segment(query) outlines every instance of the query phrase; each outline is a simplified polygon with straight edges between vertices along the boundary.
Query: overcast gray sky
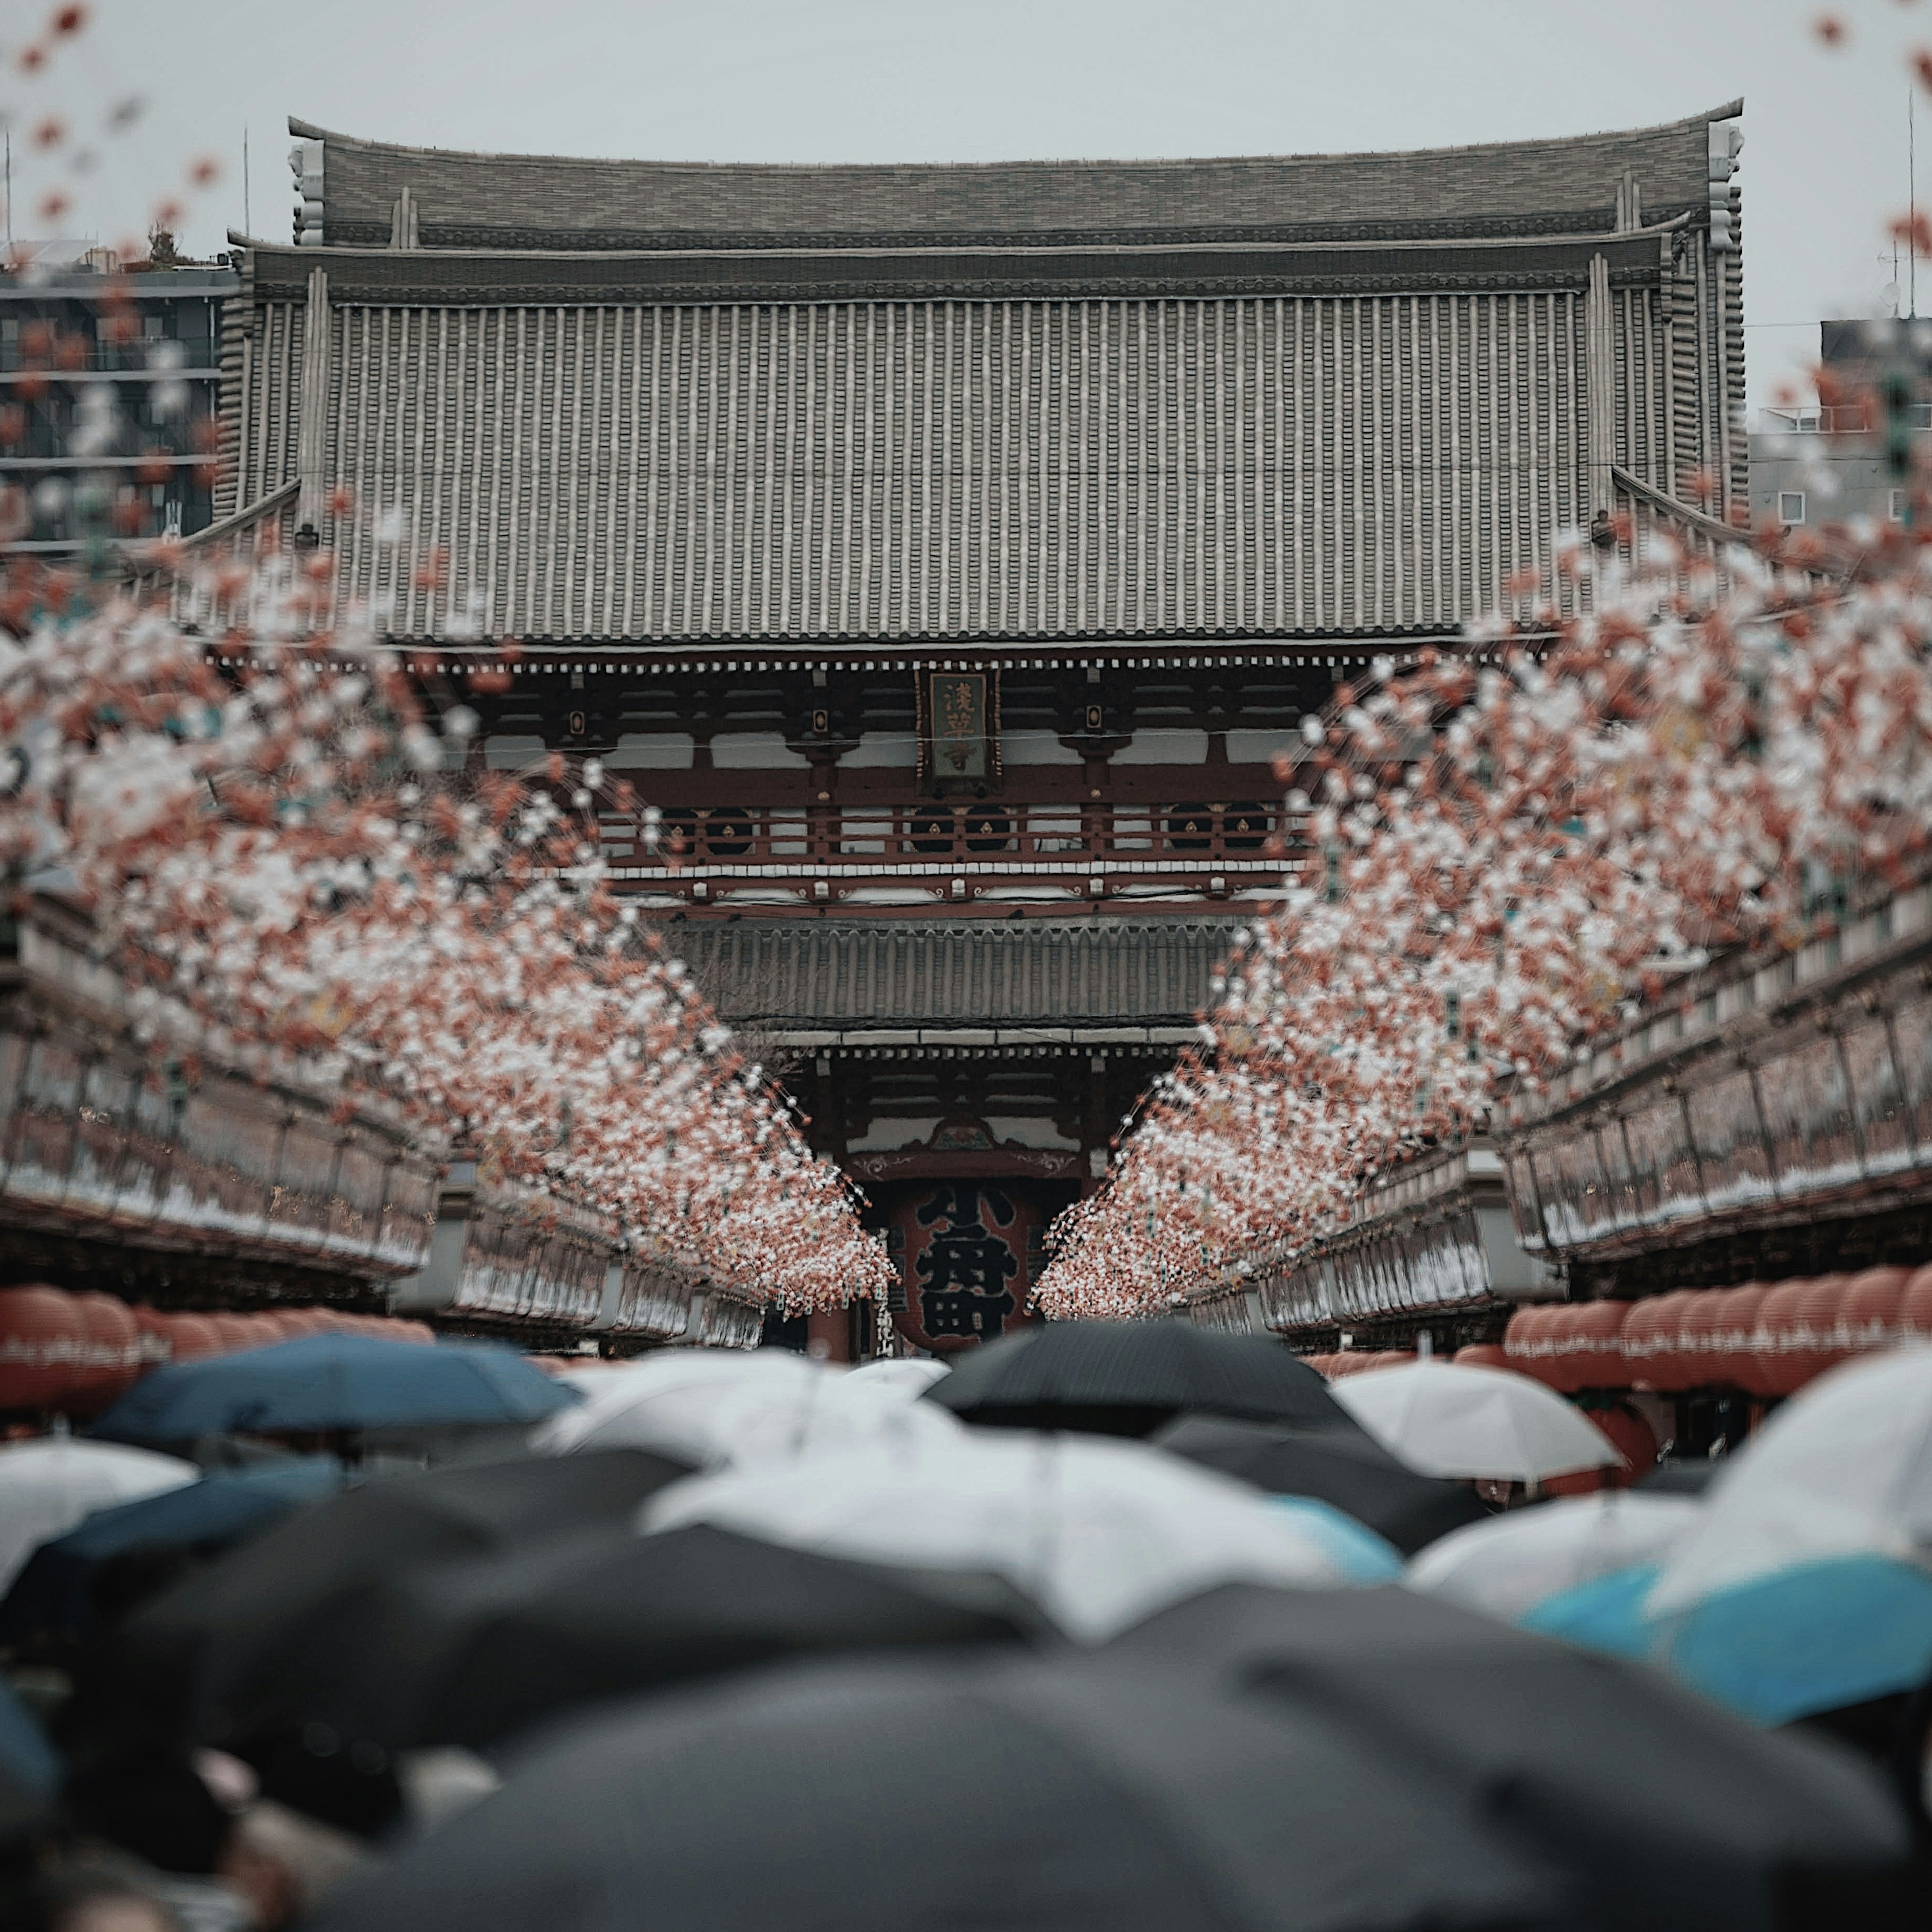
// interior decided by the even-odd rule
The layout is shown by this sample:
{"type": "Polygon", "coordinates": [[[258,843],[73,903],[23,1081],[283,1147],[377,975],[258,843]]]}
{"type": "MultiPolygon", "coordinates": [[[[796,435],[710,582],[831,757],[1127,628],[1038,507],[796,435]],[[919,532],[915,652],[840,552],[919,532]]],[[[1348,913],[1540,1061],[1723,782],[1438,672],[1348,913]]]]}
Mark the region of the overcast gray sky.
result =
{"type": "MultiPolygon", "coordinates": [[[[93,0],[92,26],[29,82],[9,67],[0,92],[13,118],[16,233],[47,232],[34,211],[51,188],[75,197],[58,230],[109,238],[139,231],[196,154],[218,156],[224,178],[194,200],[184,238],[203,253],[243,223],[242,132],[249,130],[254,232],[284,242],[290,237],[287,114],[357,134],[433,146],[676,159],[822,161],[1196,155],[1394,148],[1580,132],[1667,120],[1744,97],[1745,274],[1753,395],[1761,402],[1814,351],[1819,316],[1891,312],[1889,219],[1907,204],[1907,52],[1932,40],[1932,0],[1844,0],[1844,44],[1827,52],[1812,30],[1823,6],[1776,0],[93,0]],[[129,132],[103,134],[107,106],[139,95],[149,104],[129,132]],[[31,130],[53,113],[71,130],[51,158],[34,147],[31,130]],[[92,147],[98,162],[76,181],[61,158],[92,147]]],[[[0,0],[0,39],[10,55],[41,34],[53,1],[0,0]]],[[[1924,188],[1932,199],[1932,97],[1921,97],[1928,126],[1924,188]]],[[[1920,304],[1932,312],[1932,262],[1920,304]]]]}

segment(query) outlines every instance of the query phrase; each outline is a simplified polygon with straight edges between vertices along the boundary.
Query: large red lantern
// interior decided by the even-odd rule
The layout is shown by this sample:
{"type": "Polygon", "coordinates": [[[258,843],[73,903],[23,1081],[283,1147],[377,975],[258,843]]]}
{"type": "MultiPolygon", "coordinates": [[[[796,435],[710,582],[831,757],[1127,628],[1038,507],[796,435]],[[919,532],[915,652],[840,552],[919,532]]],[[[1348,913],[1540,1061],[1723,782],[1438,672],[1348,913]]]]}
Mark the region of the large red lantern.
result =
{"type": "Polygon", "coordinates": [[[962,1180],[910,1194],[899,1203],[892,1218],[901,1240],[904,1306],[893,1310],[894,1326],[918,1348],[938,1355],[952,1354],[996,1339],[1028,1320],[1029,1234],[1041,1222],[1036,1204],[1022,1192],[997,1181],[962,1180]]]}

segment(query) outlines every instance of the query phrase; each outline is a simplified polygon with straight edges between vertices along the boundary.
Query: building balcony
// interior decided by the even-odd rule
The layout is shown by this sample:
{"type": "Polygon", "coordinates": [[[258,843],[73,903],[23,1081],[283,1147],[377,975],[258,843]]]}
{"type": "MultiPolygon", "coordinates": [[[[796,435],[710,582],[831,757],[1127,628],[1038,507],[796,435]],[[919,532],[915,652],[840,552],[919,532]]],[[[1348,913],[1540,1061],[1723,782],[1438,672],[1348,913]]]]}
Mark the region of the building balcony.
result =
{"type": "Polygon", "coordinates": [[[908,904],[977,900],[1240,896],[1279,892],[1298,868],[1299,820],[1279,805],[1254,802],[1094,807],[1016,803],[1004,800],[820,808],[761,807],[666,809],[655,823],[655,842],[632,820],[606,820],[602,853],[620,888],[646,896],[699,903],[908,904]]]}

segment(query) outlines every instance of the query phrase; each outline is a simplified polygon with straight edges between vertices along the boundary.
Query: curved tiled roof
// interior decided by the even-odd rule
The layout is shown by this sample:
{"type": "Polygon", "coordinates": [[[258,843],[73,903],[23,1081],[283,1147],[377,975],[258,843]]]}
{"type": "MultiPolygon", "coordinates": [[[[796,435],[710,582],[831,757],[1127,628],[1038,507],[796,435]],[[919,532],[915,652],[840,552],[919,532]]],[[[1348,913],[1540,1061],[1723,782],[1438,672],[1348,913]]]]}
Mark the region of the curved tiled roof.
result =
{"type": "Polygon", "coordinates": [[[1652,220],[1706,203],[1708,124],[1742,112],[1735,103],[1657,127],[1553,139],[1400,152],[1175,160],[796,166],[617,160],[455,152],[368,141],[290,119],[291,132],[323,144],[324,236],[332,245],[386,244],[400,191],[410,190],[422,247],[598,248],[905,246],[933,240],[1012,245],[1226,239],[1377,240],[1550,233],[1611,229],[1623,177],[1634,175],[1652,220]]]}

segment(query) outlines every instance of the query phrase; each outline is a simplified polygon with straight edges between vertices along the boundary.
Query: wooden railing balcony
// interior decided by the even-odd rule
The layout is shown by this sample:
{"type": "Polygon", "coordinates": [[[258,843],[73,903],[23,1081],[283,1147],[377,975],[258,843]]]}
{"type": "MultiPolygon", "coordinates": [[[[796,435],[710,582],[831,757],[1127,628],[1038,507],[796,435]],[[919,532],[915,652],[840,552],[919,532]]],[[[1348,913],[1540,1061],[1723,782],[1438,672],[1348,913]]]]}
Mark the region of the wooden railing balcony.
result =
{"type": "Polygon", "coordinates": [[[1190,802],[1144,806],[1016,803],[1004,800],[821,807],[668,808],[641,826],[634,817],[606,820],[602,853],[620,887],[705,902],[796,897],[805,903],[882,902],[882,892],[940,900],[1020,897],[1035,890],[1048,897],[1223,896],[1278,886],[1298,868],[1300,819],[1276,802],[1190,802]]]}

